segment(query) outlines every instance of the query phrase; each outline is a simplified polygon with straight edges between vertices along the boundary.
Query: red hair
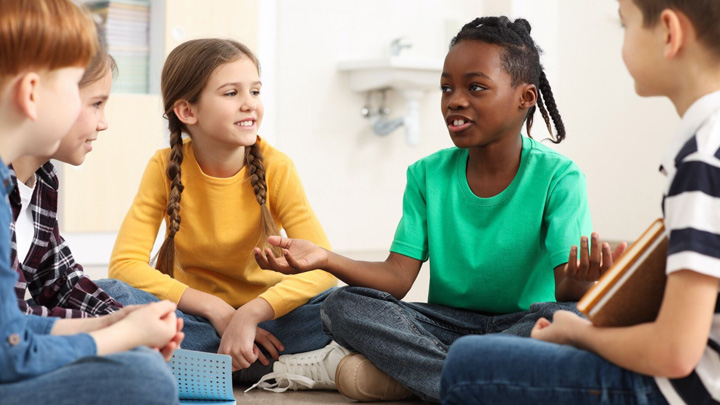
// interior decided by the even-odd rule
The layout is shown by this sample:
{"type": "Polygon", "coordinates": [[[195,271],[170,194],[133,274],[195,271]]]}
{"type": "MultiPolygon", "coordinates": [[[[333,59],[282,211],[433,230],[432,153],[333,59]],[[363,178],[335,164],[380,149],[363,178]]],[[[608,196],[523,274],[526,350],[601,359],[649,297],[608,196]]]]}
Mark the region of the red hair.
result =
{"type": "Polygon", "coordinates": [[[54,69],[74,66],[83,67],[87,65],[95,53],[97,45],[97,31],[89,15],[79,7],[68,0],[0,0],[0,56],[0,82],[29,69],[54,69]]]}

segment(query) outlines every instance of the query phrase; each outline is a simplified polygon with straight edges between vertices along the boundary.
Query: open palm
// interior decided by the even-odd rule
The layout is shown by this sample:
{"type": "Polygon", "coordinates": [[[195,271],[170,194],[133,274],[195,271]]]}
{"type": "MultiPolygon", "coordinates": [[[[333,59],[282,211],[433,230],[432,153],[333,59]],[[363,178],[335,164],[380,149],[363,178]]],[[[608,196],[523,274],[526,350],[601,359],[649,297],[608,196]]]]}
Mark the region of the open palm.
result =
{"type": "Polygon", "coordinates": [[[277,271],[286,274],[294,274],[326,267],[328,256],[326,250],[306,240],[285,238],[277,236],[271,236],[267,241],[272,245],[282,248],[283,256],[275,257],[270,249],[266,248],[264,252],[259,248],[254,248],[255,259],[261,268],[277,271]]]}

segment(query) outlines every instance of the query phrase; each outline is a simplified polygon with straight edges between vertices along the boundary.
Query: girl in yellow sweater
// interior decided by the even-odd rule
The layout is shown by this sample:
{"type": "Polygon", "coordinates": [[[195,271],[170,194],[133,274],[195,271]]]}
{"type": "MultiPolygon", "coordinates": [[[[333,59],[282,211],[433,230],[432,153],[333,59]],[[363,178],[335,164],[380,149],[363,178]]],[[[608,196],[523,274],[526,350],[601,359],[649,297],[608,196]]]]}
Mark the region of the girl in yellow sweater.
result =
{"type": "MultiPolygon", "coordinates": [[[[111,258],[109,274],[153,296],[134,289],[128,294],[114,294],[122,304],[135,304],[157,299],[167,299],[176,303],[186,324],[184,348],[232,355],[233,370],[252,368],[247,380],[273,370],[269,358],[277,360],[280,352],[299,353],[323,348],[331,341],[322,331],[319,313],[321,302],[337,281],[331,274],[319,270],[296,276],[288,276],[261,270],[253,258],[253,248],[283,227],[288,236],[310,240],[329,249],[329,242],[309,203],[292,161],[257,135],[263,116],[258,60],[246,46],[231,40],[199,39],[183,43],[170,53],[163,68],[161,83],[165,113],[170,129],[170,148],[157,151],[148,164],[135,199],[121,227],[111,258]],[[166,238],[158,254],[157,267],[151,265],[151,252],[162,220],[166,223],[166,238]]],[[[316,353],[315,360],[324,361],[337,346],[332,345],[316,353]]],[[[284,356],[287,364],[298,358],[284,356]]]]}

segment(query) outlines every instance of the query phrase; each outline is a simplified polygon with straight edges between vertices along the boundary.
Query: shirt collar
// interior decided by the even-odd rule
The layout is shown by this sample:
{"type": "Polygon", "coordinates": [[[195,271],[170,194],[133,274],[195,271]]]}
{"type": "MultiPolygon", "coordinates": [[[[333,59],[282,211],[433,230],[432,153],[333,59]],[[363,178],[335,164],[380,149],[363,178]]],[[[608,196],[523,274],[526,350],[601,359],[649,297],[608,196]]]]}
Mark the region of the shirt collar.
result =
{"type": "Polygon", "coordinates": [[[718,110],[720,110],[720,91],[707,94],[695,101],[688,109],[683,116],[678,130],[671,140],[663,155],[661,163],[661,168],[667,173],[675,171],[675,159],[685,145],[697,132],[704,122],[718,110]]]}

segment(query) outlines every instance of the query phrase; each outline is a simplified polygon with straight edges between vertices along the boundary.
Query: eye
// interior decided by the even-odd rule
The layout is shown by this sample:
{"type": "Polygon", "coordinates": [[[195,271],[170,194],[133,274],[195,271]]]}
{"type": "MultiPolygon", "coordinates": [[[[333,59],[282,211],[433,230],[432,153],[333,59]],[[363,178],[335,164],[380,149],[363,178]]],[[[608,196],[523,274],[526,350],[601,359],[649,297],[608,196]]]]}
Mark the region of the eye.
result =
{"type": "Polygon", "coordinates": [[[237,91],[233,90],[231,91],[227,91],[229,92],[224,93],[225,96],[232,97],[236,95],[237,95],[237,91]]]}
{"type": "Polygon", "coordinates": [[[441,85],[440,88],[441,92],[444,93],[450,93],[452,90],[453,89],[449,86],[445,85],[441,85]]]}
{"type": "Polygon", "coordinates": [[[103,105],[103,101],[99,101],[93,104],[94,109],[95,108],[98,109],[103,105]]]}
{"type": "Polygon", "coordinates": [[[486,88],[485,87],[478,84],[471,84],[468,89],[472,92],[486,90],[486,88]]]}
{"type": "Polygon", "coordinates": [[[260,90],[252,90],[251,89],[250,94],[254,96],[259,96],[260,94],[260,90]]]}

